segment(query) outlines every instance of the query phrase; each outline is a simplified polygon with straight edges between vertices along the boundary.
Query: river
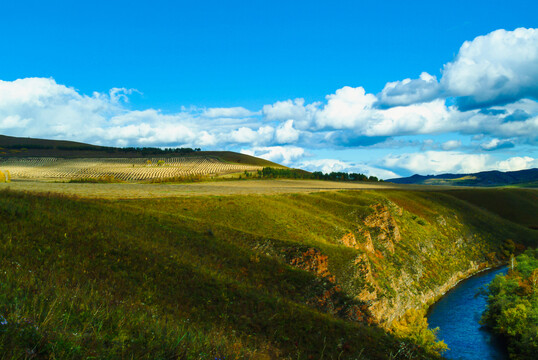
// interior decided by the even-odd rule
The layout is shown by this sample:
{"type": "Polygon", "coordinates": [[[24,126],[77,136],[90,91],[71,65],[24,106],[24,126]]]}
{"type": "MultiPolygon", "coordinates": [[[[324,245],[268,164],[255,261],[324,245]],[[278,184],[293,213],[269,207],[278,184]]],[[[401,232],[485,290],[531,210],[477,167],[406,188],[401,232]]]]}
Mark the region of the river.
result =
{"type": "Polygon", "coordinates": [[[445,341],[450,350],[443,354],[447,359],[462,360],[507,360],[508,356],[504,348],[499,344],[499,340],[480,326],[479,321],[486,305],[486,298],[482,295],[476,296],[479,289],[485,285],[490,283],[497,274],[504,274],[508,271],[506,266],[494,270],[483,272],[463,281],[447,293],[428,310],[428,321],[431,328],[439,327],[438,338],[445,341]]]}

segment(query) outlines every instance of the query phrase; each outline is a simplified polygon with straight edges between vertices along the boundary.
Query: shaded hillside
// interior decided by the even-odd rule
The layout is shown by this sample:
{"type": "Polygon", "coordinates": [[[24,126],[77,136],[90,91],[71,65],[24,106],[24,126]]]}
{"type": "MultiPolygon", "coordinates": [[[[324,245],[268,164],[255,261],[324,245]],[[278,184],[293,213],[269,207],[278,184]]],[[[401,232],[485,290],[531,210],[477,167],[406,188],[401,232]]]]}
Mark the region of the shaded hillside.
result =
{"type": "Polygon", "coordinates": [[[426,346],[392,332],[389,324],[413,308],[423,308],[461,278],[485,266],[497,263],[519,248],[513,242],[537,246],[538,233],[444,192],[374,191],[353,191],[265,196],[220,196],[135,200],[85,200],[49,195],[34,195],[2,191],[0,197],[0,315],[5,320],[0,333],[0,349],[9,358],[22,356],[31,350],[34,358],[126,357],[130,358],[245,359],[382,359],[437,358],[426,346]]]}
{"type": "Polygon", "coordinates": [[[158,148],[124,148],[99,146],[76,142],[68,141],[27,138],[15,137],[0,135],[0,158],[23,157],[48,157],[71,158],[119,158],[162,157],[175,157],[179,156],[194,157],[210,157],[217,158],[224,162],[265,167],[283,167],[283,166],[267,160],[244,154],[227,151],[195,151],[189,148],[178,148],[176,152],[171,150],[167,151],[162,151],[158,148]]]}
{"type": "Polygon", "coordinates": [[[448,193],[454,196],[487,210],[509,220],[519,224],[533,229],[538,230],[538,190],[516,189],[476,189],[472,191],[464,190],[453,190],[448,193]]]}
{"type": "Polygon", "coordinates": [[[426,176],[416,174],[410,177],[385,180],[388,182],[403,184],[445,185],[464,186],[505,186],[538,187],[538,168],[525,170],[508,172],[490,171],[468,174],[457,174],[425,175],[426,176]]]}

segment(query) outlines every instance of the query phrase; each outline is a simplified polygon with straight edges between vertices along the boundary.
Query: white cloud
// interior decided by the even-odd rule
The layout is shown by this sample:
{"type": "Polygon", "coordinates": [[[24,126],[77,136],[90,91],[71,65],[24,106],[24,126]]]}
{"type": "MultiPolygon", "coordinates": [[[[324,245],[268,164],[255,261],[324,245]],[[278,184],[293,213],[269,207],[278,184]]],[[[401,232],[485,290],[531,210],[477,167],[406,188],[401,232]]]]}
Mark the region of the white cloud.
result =
{"type": "Polygon", "coordinates": [[[299,138],[300,132],[293,127],[294,120],[289,120],[279,125],[275,132],[276,142],[282,144],[287,144],[296,142],[299,138]]]}
{"type": "Polygon", "coordinates": [[[210,118],[222,118],[220,117],[229,118],[237,118],[248,117],[253,116],[258,114],[242,107],[230,107],[228,108],[211,108],[207,109],[203,112],[203,116],[210,118]]]}
{"type": "Polygon", "coordinates": [[[449,120],[453,117],[453,110],[446,107],[443,100],[433,100],[435,101],[425,103],[394,107],[384,110],[376,110],[373,117],[369,119],[363,132],[365,135],[372,136],[387,135],[387,136],[411,134],[428,134],[440,132],[447,132],[457,129],[457,123],[449,120]]]}
{"type": "Polygon", "coordinates": [[[361,173],[367,176],[375,176],[381,179],[385,179],[398,177],[398,175],[392,171],[375,167],[365,164],[347,162],[335,159],[318,159],[314,160],[307,160],[300,163],[299,167],[309,171],[320,171],[324,173],[338,172],[361,173]]]}
{"type": "Polygon", "coordinates": [[[355,88],[345,87],[338,90],[333,94],[327,96],[328,103],[315,114],[316,123],[319,128],[348,129],[353,129],[356,133],[367,136],[391,136],[395,135],[431,133],[442,131],[448,131],[454,128],[456,124],[448,121],[451,110],[446,107],[443,100],[436,100],[429,102],[404,106],[398,106],[387,109],[378,109],[374,107],[377,98],[372,94],[368,94],[362,87],[355,88]]]}
{"type": "Polygon", "coordinates": [[[232,132],[230,136],[232,142],[238,143],[259,144],[265,144],[271,141],[273,137],[274,133],[274,129],[270,126],[264,126],[256,130],[246,127],[242,127],[232,132]]]}
{"type": "Polygon", "coordinates": [[[383,107],[402,106],[424,102],[432,101],[440,95],[441,89],[436,77],[424,72],[423,72],[418,79],[410,79],[408,78],[401,81],[388,82],[380,93],[377,95],[378,101],[377,105],[383,107]]]}
{"type": "Polygon", "coordinates": [[[410,153],[388,156],[383,159],[383,165],[389,168],[399,168],[408,170],[415,173],[424,174],[435,174],[452,172],[453,173],[469,173],[481,171],[486,168],[490,156],[479,154],[467,154],[456,152],[427,151],[419,153],[410,153]]]}
{"type": "Polygon", "coordinates": [[[473,108],[487,105],[508,103],[522,98],[538,96],[538,29],[531,29],[519,28],[513,31],[497,30],[483,36],[478,36],[474,40],[464,42],[455,60],[445,65],[441,84],[450,96],[463,97],[458,100],[461,108],[473,108]]]}
{"type": "Polygon", "coordinates": [[[30,120],[28,119],[23,119],[18,115],[9,115],[0,120],[0,129],[6,130],[9,129],[18,129],[16,128],[22,129],[26,128],[30,120]]]}
{"type": "Polygon", "coordinates": [[[327,127],[337,129],[350,129],[364,126],[368,121],[371,114],[370,110],[376,101],[376,97],[372,94],[367,94],[362,87],[354,88],[347,86],[337,90],[334,94],[326,95],[327,103],[323,109],[316,113],[316,123],[321,128],[327,127]]]}
{"type": "Polygon", "coordinates": [[[122,101],[127,102],[129,101],[128,96],[134,92],[141,93],[137,90],[135,89],[119,88],[115,88],[117,87],[113,88],[109,91],[109,96],[112,103],[118,103],[122,101]]]}
{"type": "Polygon", "coordinates": [[[534,159],[528,156],[523,157],[513,157],[503,161],[499,161],[496,165],[495,169],[502,171],[515,171],[527,169],[534,168],[538,167],[538,159],[534,159]]]}
{"type": "Polygon", "coordinates": [[[55,80],[48,78],[27,78],[23,79],[18,79],[14,81],[4,81],[0,80],[0,109],[11,108],[19,106],[35,106],[44,108],[70,99],[75,100],[81,100],[83,97],[77,93],[74,89],[61,85],[56,84],[55,80]]]}
{"type": "Polygon", "coordinates": [[[395,169],[404,169],[414,173],[423,174],[462,173],[473,173],[482,171],[493,170],[512,171],[530,168],[538,166],[538,160],[530,157],[514,157],[503,160],[499,160],[487,154],[469,154],[451,151],[428,151],[419,153],[410,153],[386,156],[382,161],[383,166],[395,169]]]}
{"type": "Polygon", "coordinates": [[[497,138],[494,138],[489,141],[485,142],[480,145],[483,150],[495,150],[503,148],[507,148],[514,147],[514,145],[513,141],[508,139],[502,140],[501,140],[497,138]]]}
{"type": "Polygon", "coordinates": [[[307,111],[305,103],[291,103],[296,114],[308,114],[308,119],[300,119],[296,121],[312,124],[305,131],[305,139],[308,132],[320,133],[326,131],[326,140],[341,140],[343,146],[355,145],[355,142],[345,140],[362,136],[371,137],[395,136],[455,132],[467,134],[487,134],[501,138],[522,137],[533,141],[538,138],[538,103],[532,100],[524,99],[514,103],[496,107],[486,110],[459,111],[456,106],[446,106],[444,98],[405,106],[395,106],[385,109],[375,108],[375,95],[366,93],[363,88],[344,87],[333,94],[327,96],[328,102],[323,106],[318,104],[307,111]],[[344,131],[335,136],[330,130],[344,131]],[[302,105],[303,111],[298,110],[302,105]]]}
{"type": "Polygon", "coordinates": [[[294,120],[297,129],[306,129],[310,127],[321,103],[317,102],[305,105],[304,99],[296,99],[294,100],[279,101],[269,105],[264,105],[262,111],[264,118],[268,121],[281,121],[294,120]]]}
{"type": "MultiPolygon", "coordinates": [[[[137,90],[121,88],[113,88],[106,94],[96,92],[89,96],[81,94],[73,88],[58,84],[51,78],[28,78],[11,81],[0,81],[0,128],[3,133],[15,136],[24,136],[59,139],[64,139],[108,145],[127,146],[216,146],[220,148],[235,144],[266,145],[273,141],[275,130],[270,126],[260,126],[259,120],[232,118],[254,115],[250,111],[243,108],[214,108],[201,111],[197,108],[189,108],[177,113],[167,114],[155,109],[129,110],[124,105],[128,100],[127,95],[137,90]],[[218,114],[227,118],[217,118],[218,114]]],[[[294,133],[288,134],[282,129],[280,136],[292,142],[294,133]]]]}
{"type": "Polygon", "coordinates": [[[294,164],[297,160],[302,158],[305,154],[305,150],[302,148],[294,146],[274,146],[270,147],[256,147],[248,149],[241,149],[240,152],[249,155],[258,157],[281,164],[288,166],[294,164]]]}
{"type": "Polygon", "coordinates": [[[461,145],[461,141],[459,140],[451,140],[444,142],[441,146],[441,148],[444,150],[453,150],[460,147],[461,145]]]}

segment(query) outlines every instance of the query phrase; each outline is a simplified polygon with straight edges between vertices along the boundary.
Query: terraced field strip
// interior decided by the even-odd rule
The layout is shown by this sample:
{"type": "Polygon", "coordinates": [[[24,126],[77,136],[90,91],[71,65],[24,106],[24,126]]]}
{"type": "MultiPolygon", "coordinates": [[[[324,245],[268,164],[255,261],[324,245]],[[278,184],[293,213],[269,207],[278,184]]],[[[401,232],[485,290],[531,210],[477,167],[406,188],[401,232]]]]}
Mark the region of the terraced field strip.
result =
{"type": "Polygon", "coordinates": [[[0,158],[0,169],[4,169],[10,172],[13,179],[73,179],[90,178],[113,177],[120,180],[129,181],[136,181],[163,178],[198,176],[215,176],[246,171],[262,170],[262,166],[226,163],[214,157],[185,157],[163,158],[132,158],[128,159],[122,158],[99,159],[89,158],[73,159],[51,158],[0,158]]]}

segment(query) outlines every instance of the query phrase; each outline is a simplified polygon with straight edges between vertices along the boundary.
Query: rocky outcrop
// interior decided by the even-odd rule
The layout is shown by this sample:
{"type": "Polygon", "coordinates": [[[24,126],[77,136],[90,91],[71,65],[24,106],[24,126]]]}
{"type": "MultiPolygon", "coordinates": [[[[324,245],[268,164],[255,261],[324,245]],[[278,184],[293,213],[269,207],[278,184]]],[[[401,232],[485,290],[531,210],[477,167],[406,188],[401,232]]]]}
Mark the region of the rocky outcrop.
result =
{"type": "Polygon", "coordinates": [[[392,253],[394,252],[394,244],[401,240],[400,231],[396,221],[392,215],[391,210],[399,216],[401,216],[403,210],[394,204],[390,207],[381,203],[371,206],[373,212],[365,218],[357,226],[356,233],[359,237],[359,241],[353,232],[346,233],[340,240],[343,245],[357,249],[361,249],[369,253],[373,253],[377,250],[374,245],[373,238],[383,247],[392,253]]]}
{"type": "Polygon", "coordinates": [[[419,293],[413,296],[397,296],[391,304],[383,300],[370,309],[375,317],[388,325],[405,314],[406,311],[411,308],[424,308],[432,304],[460,282],[479,272],[487,269],[491,267],[488,263],[482,263],[478,264],[471,261],[467,270],[455,272],[443,284],[419,293]]]}
{"type": "Polygon", "coordinates": [[[328,256],[324,254],[319,250],[315,248],[310,248],[292,255],[294,249],[284,249],[285,254],[284,257],[287,258],[290,265],[314,274],[318,277],[318,284],[311,289],[313,296],[306,301],[308,305],[344,319],[371,324],[375,322],[374,318],[371,314],[368,305],[357,298],[349,298],[343,291],[340,285],[336,283],[335,277],[329,270],[329,263],[328,256]]]}
{"type": "Polygon", "coordinates": [[[371,229],[369,233],[375,233],[378,241],[392,253],[394,252],[394,243],[400,242],[401,238],[400,231],[396,222],[387,206],[382,204],[377,204],[370,207],[375,211],[364,219],[364,225],[371,229]]]}
{"type": "MultiPolygon", "coordinates": [[[[340,239],[340,243],[348,247],[364,251],[354,261],[355,277],[364,285],[356,296],[358,300],[367,304],[369,310],[375,319],[384,326],[389,326],[391,322],[400,317],[410,308],[422,308],[433,302],[460,281],[468,277],[487,266],[486,263],[477,264],[471,260],[465,270],[456,272],[440,285],[419,291],[418,283],[424,272],[424,266],[418,257],[412,268],[412,274],[403,268],[390,279],[389,283],[379,284],[372,269],[372,262],[381,257],[384,251],[394,254],[396,250],[395,246],[403,239],[396,218],[403,215],[403,209],[390,202],[384,204],[380,203],[370,206],[373,211],[358,224],[356,231],[347,233],[340,239]],[[391,296],[386,296],[387,286],[392,290],[391,296]]],[[[431,239],[426,239],[419,248],[424,252],[429,253],[433,251],[434,244],[431,239]]],[[[447,222],[445,216],[437,215],[436,222],[439,227],[447,227],[447,222]]],[[[463,244],[463,238],[457,238],[453,244],[460,248],[463,244]]]]}
{"type": "Polygon", "coordinates": [[[298,256],[294,257],[290,261],[290,265],[309,272],[313,273],[322,278],[324,278],[331,282],[335,282],[334,276],[329,272],[328,261],[328,256],[323,254],[317,249],[313,248],[309,248],[298,256]]]}
{"type": "MultiPolygon", "coordinates": [[[[336,243],[352,249],[343,251],[336,257],[330,257],[314,246],[303,246],[280,248],[278,257],[293,266],[313,274],[317,277],[308,288],[305,303],[322,311],[348,320],[379,324],[384,327],[390,327],[392,322],[402,316],[410,309],[424,309],[459,282],[495,262],[496,256],[495,248],[483,239],[481,231],[458,219],[451,210],[433,207],[427,208],[421,203],[407,203],[408,199],[397,199],[399,205],[406,206],[407,212],[389,200],[381,200],[371,205],[362,205],[350,212],[345,227],[335,226],[335,232],[340,235],[336,243]]],[[[266,255],[270,252],[260,248],[266,255]]]]}
{"type": "Polygon", "coordinates": [[[350,232],[344,235],[339,241],[345,246],[357,249],[362,249],[367,252],[372,253],[375,251],[374,245],[369,231],[360,228],[356,231],[362,239],[358,241],[354,233],[350,232]]]}

